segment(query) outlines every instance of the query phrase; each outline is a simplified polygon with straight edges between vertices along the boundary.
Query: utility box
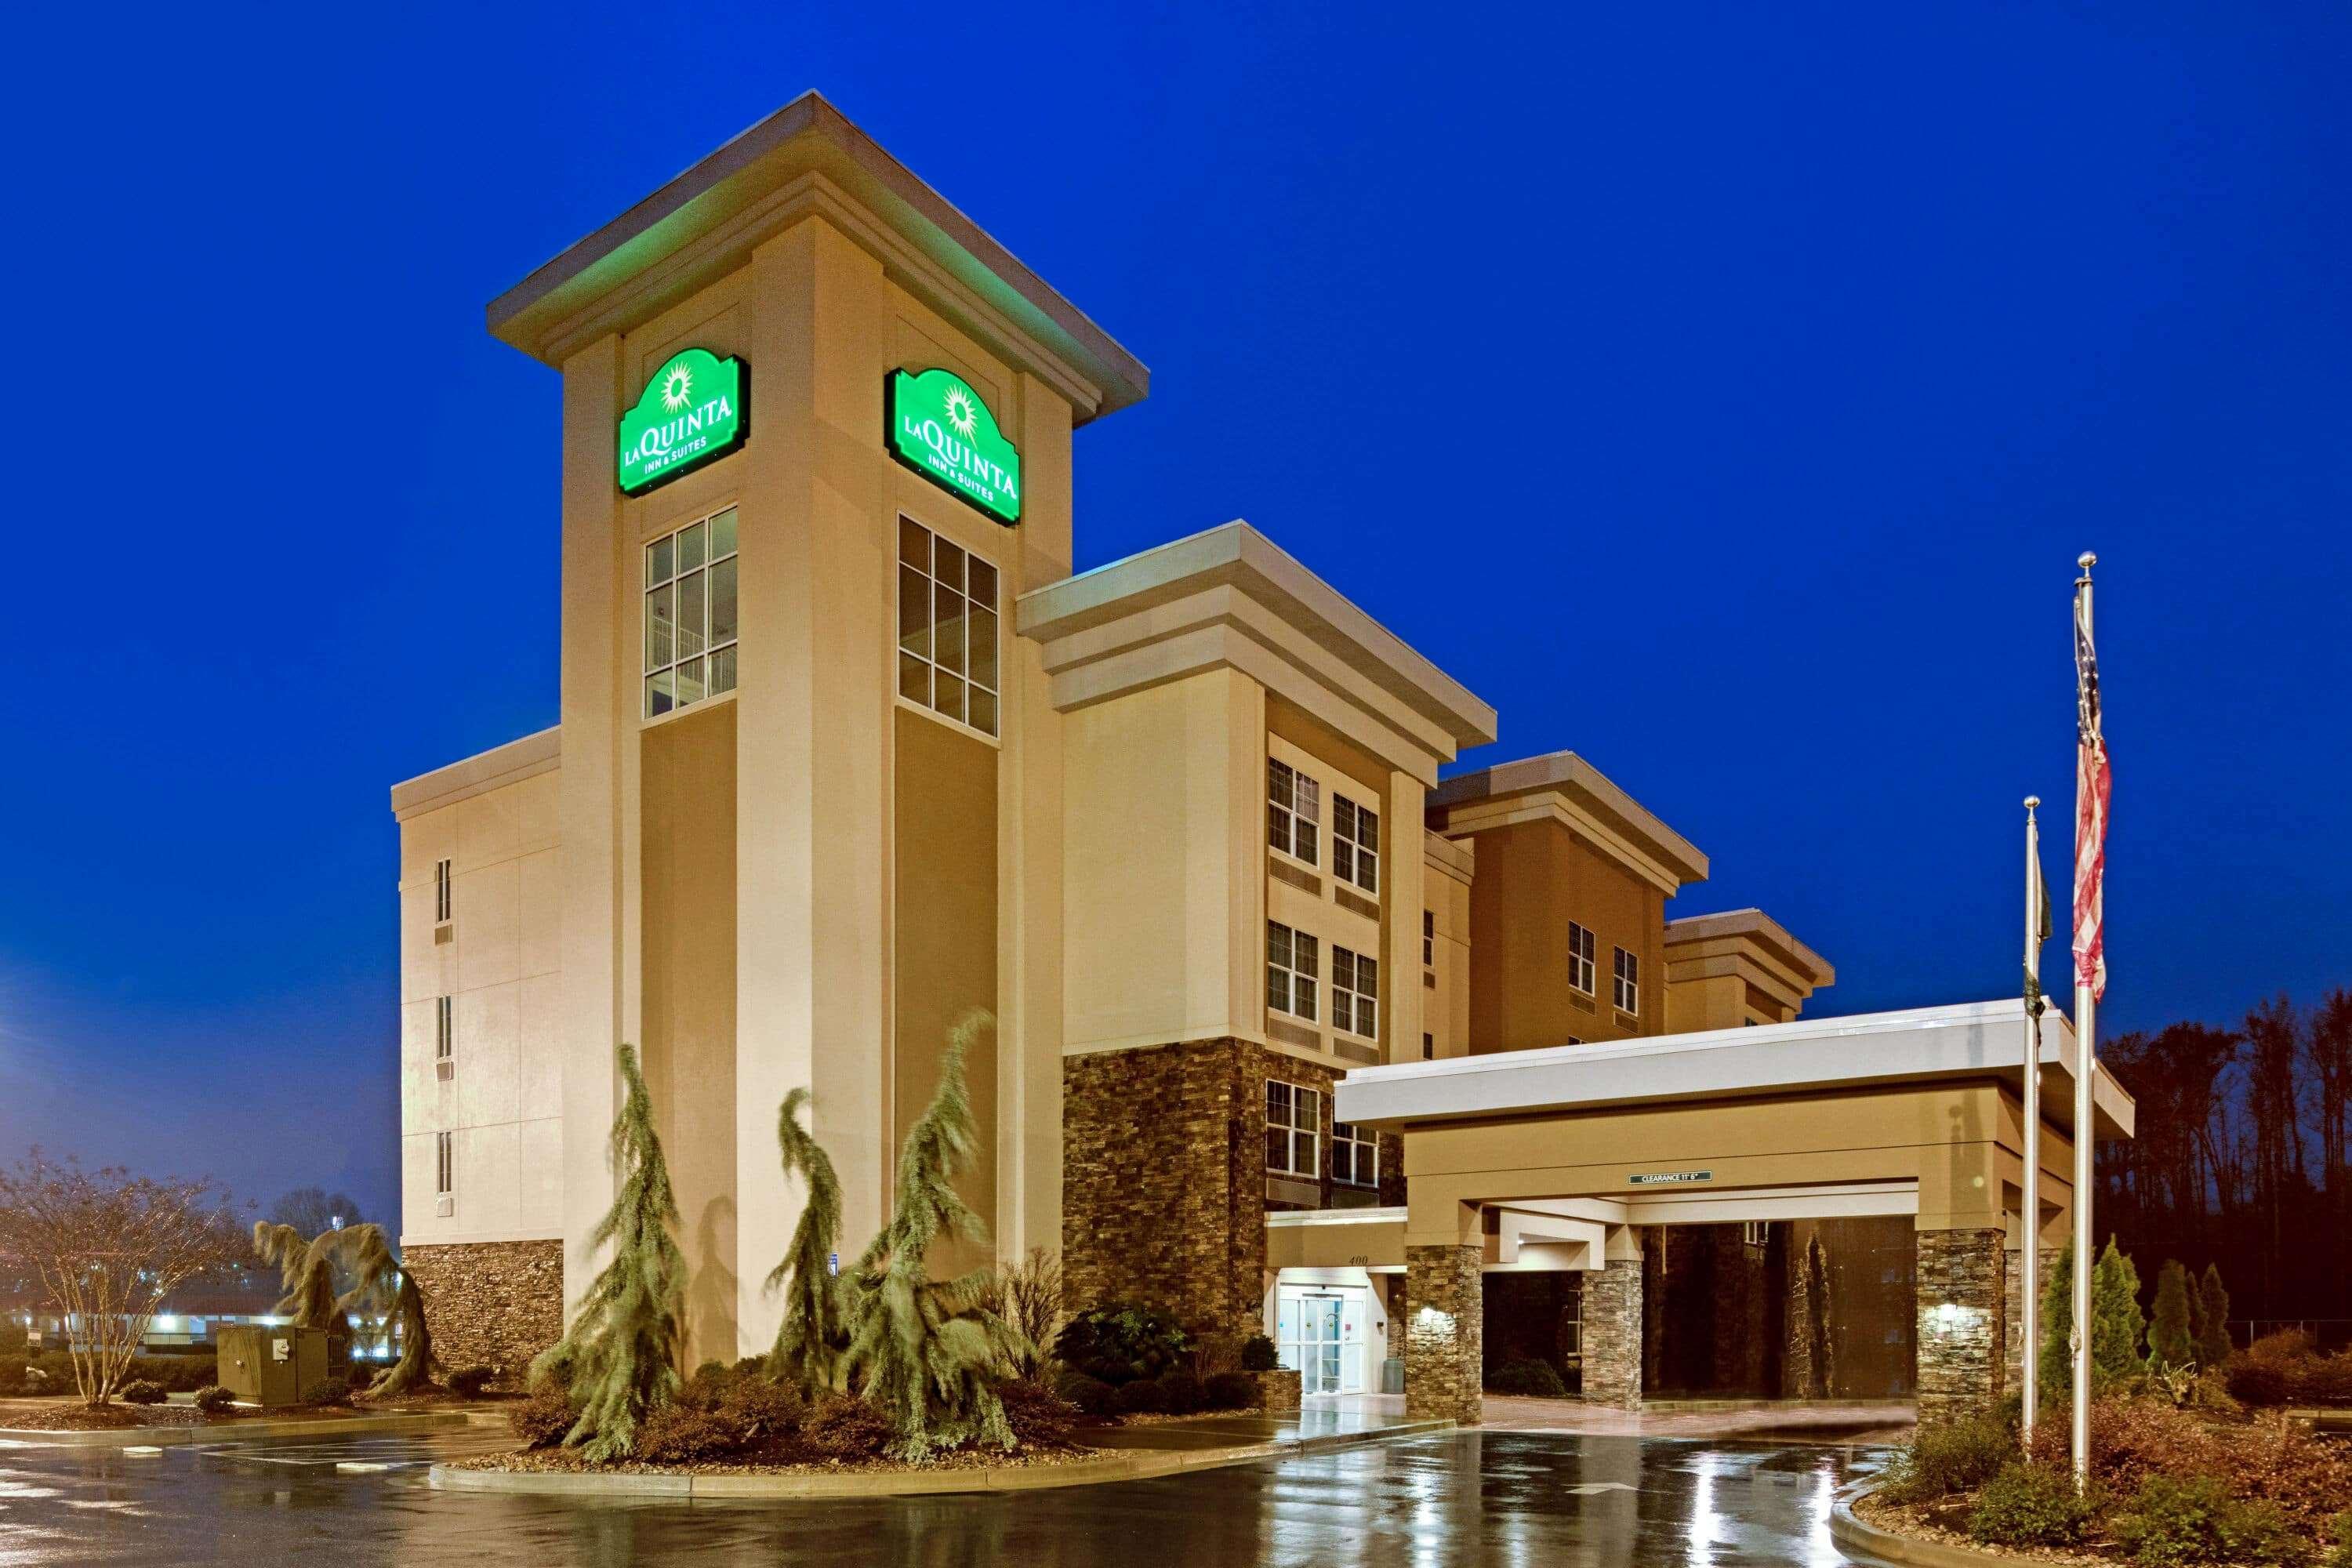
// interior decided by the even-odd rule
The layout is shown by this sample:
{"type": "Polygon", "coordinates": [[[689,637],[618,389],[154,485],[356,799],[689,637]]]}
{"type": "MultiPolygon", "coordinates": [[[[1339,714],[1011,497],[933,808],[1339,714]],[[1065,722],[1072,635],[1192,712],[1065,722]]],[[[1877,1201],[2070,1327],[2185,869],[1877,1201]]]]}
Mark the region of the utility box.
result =
{"type": "Polygon", "coordinates": [[[217,1380],[236,1400],[269,1408],[305,1404],[329,1376],[328,1333],[324,1329],[299,1329],[290,1326],[232,1325],[217,1330],[218,1357],[217,1380]]]}

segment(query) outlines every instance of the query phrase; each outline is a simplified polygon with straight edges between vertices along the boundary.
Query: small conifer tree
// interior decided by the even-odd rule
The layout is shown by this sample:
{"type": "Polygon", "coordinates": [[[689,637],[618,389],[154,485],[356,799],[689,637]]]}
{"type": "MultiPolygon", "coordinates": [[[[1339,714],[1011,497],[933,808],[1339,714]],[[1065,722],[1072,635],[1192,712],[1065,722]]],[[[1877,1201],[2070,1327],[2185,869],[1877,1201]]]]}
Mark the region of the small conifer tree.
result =
{"type": "Polygon", "coordinates": [[[2160,1270],[2148,1338],[2151,1366],[2179,1367],[2192,1363],[2199,1354],[2192,1322],[2193,1292],[2186,1268],[2176,1260],[2168,1258],[2160,1270]]]}
{"type": "Polygon", "coordinates": [[[405,1393],[430,1383],[434,1354],[422,1289],[402,1265],[381,1226],[370,1223],[349,1226],[334,1234],[341,1238],[346,1264],[357,1282],[338,1303],[339,1315],[353,1311],[393,1314],[398,1319],[401,1346],[400,1358],[373,1380],[366,1392],[377,1396],[405,1393]]]}
{"type": "Polygon", "coordinates": [[[2113,1236],[2095,1265],[2093,1285],[2093,1362],[2095,1381],[2103,1387],[2129,1379],[2144,1369],[2143,1342],[2147,1323],[2138,1304],[2139,1279],[2130,1258],[2121,1253],[2113,1236]]]}
{"type": "Polygon", "coordinates": [[[2229,1359],[2233,1348],[2226,1328],[2231,1303],[2216,1263],[2209,1263],[2199,1290],[2199,1302],[2204,1321],[2200,1333],[2198,1359],[2200,1364],[2209,1367],[2220,1367],[2229,1359]]]}
{"type": "Polygon", "coordinates": [[[952,1029],[935,1097],[901,1145],[892,1216],[845,1280],[849,1335],[842,1373],[889,1417],[896,1433],[894,1452],[910,1461],[972,1441],[1009,1449],[1015,1442],[992,1381],[997,1369],[1016,1358],[1023,1349],[1019,1333],[985,1307],[992,1271],[981,1268],[948,1282],[930,1279],[926,1259],[934,1244],[950,1237],[984,1240],[985,1228],[952,1187],[953,1176],[971,1160],[977,1138],[963,1072],[967,1049],[993,1019],[976,1009],[952,1029]]]}
{"type": "Polygon", "coordinates": [[[768,1364],[769,1374],[779,1382],[793,1378],[809,1397],[839,1386],[841,1352],[845,1340],[834,1264],[841,1222],[841,1189],[831,1160],[800,1121],[800,1111],[812,1099],[804,1086],[790,1090],[779,1111],[779,1135],[784,1173],[799,1173],[807,1185],[807,1196],[786,1256],[767,1279],[768,1288],[786,1289],[785,1310],[768,1364]]]}
{"type": "Polygon", "coordinates": [[[2073,1252],[2071,1240],[2063,1246],[2044,1284],[2041,1309],[2042,1342],[2038,1363],[2040,1400],[2044,1407],[2055,1409],[2071,1405],[2073,1297],[2073,1252]]]}
{"type": "Polygon", "coordinates": [[[625,1097],[610,1135],[610,1159],[620,1182],[614,1205],[592,1234],[591,1249],[612,1247],[611,1260],[588,1287],[562,1339],[531,1363],[530,1382],[563,1388],[579,1415],[562,1441],[595,1463],[624,1457],[632,1451],[638,1426],[649,1410],[670,1400],[681,1383],[677,1369],[683,1343],[684,1259],[673,1235],[680,1219],[635,1048],[625,1043],[615,1052],[625,1097]]]}

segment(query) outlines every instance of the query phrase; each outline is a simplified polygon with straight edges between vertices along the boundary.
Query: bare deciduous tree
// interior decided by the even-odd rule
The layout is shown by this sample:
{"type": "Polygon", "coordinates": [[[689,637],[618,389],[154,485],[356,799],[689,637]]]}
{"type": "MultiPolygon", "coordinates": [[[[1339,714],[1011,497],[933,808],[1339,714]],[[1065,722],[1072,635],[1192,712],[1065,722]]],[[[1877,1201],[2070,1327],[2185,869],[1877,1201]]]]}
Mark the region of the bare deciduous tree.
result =
{"type": "Polygon", "coordinates": [[[37,1148],[13,1168],[0,1171],[0,1256],[30,1272],[67,1321],[67,1337],[79,1394],[92,1406],[110,1404],[163,1299],[191,1277],[237,1260],[245,1244],[225,1195],[207,1179],[159,1181],[132,1175],[121,1166],[85,1170],[75,1160],[51,1161],[37,1148]]]}

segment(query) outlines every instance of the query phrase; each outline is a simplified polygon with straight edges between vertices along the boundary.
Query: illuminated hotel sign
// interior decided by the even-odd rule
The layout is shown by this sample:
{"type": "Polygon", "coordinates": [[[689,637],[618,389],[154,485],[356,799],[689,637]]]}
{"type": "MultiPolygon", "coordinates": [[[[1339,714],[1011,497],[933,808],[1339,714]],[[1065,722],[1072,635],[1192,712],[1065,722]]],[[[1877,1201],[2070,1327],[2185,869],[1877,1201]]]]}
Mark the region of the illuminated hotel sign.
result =
{"type": "Polygon", "coordinates": [[[616,468],[618,486],[625,494],[635,495],[739,447],[747,435],[748,368],[739,357],[720,360],[705,349],[689,348],[672,357],[653,374],[639,401],[620,420],[616,468]]]}
{"type": "Polygon", "coordinates": [[[893,371],[886,384],[887,445],[898,460],[1008,526],[1020,519],[1020,456],[1000,432],[995,416],[970,384],[949,370],[935,367],[919,374],[893,371]]]}

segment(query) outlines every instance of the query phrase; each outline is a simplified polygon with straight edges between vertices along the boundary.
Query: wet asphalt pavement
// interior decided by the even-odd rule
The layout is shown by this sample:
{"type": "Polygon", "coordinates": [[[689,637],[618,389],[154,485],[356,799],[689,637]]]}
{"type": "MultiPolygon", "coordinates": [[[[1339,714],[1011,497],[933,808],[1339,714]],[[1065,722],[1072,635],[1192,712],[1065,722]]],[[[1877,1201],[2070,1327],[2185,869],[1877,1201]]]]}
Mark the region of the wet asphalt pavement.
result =
{"type": "Polygon", "coordinates": [[[1842,1564],[1825,1527],[1835,1489],[1879,1463],[1882,1450],[1514,1433],[1453,1434],[1155,1480],[1014,1495],[795,1503],[601,1503],[430,1491],[425,1482],[429,1462],[508,1446],[504,1433],[483,1431],[168,1449],[149,1458],[111,1451],[0,1447],[0,1568],[93,1563],[266,1565],[303,1561],[341,1568],[500,1562],[537,1568],[679,1562],[717,1564],[1008,1563],[1044,1568],[1130,1563],[1208,1567],[1251,1563],[1648,1565],[1842,1564]],[[387,1466],[382,1471],[338,1472],[338,1462],[387,1466]]]}

